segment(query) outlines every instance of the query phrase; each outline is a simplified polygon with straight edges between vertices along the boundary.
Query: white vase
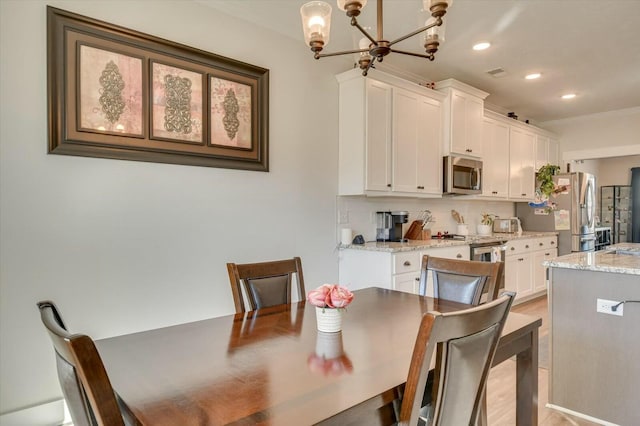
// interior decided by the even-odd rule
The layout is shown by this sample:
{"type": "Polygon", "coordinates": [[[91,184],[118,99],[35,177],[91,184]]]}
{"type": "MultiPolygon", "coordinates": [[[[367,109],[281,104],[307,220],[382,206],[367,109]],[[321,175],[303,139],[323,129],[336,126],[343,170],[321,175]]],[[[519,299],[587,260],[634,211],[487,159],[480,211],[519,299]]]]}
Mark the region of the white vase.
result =
{"type": "Polygon", "coordinates": [[[330,308],[326,308],[316,307],[316,313],[317,327],[318,331],[332,333],[341,331],[342,325],[342,317],[343,309],[330,308]]]}
{"type": "Polygon", "coordinates": [[[490,235],[492,230],[492,226],[491,225],[479,224],[477,226],[477,231],[478,235],[490,235]]]}

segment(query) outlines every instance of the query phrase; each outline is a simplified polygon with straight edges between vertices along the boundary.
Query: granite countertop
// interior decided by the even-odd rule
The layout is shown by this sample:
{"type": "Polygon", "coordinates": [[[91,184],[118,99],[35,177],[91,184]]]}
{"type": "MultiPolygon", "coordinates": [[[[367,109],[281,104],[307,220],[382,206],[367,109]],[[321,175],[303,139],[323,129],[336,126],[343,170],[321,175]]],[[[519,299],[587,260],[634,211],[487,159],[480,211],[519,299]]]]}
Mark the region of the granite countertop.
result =
{"type": "Polygon", "coordinates": [[[439,239],[435,238],[428,240],[410,240],[404,243],[398,242],[368,242],[362,245],[358,244],[340,244],[340,249],[351,249],[372,251],[395,252],[402,252],[434,248],[458,246],[471,244],[481,242],[492,242],[503,241],[551,236],[557,235],[557,232],[522,232],[521,234],[517,233],[496,233],[489,235],[470,235],[464,239],[439,239]]]}
{"type": "Polygon", "coordinates": [[[604,250],[595,252],[581,252],[568,254],[543,262],[544,266],[550,267],[604,272],[636,275],[640,275],[640,243],[620,243],[608,247],[604,250]],[[617,254],[617,250],[637,254],[617,254]]]}

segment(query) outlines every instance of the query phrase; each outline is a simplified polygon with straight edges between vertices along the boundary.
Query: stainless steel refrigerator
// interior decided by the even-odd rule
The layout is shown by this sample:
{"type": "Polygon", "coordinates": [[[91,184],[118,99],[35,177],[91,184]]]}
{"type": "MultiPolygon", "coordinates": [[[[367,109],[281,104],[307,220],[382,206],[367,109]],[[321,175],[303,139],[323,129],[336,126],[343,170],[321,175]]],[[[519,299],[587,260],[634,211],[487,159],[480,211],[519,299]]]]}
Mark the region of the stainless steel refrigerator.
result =
{"type": "Polygon", "coordinates": [[[595,199],[595,192],[596,184],[594,175],[581,172],[576,172],[556,175],[553,178],[557,193],[551,195],[548,201],[551,208],[535,207],[525,203],[516,203],[516,215],[520,218],[523,231],[545,231],[558,232],[558,254],[563,255],[571,252],[594,251],[595,247],[595,199]]]}

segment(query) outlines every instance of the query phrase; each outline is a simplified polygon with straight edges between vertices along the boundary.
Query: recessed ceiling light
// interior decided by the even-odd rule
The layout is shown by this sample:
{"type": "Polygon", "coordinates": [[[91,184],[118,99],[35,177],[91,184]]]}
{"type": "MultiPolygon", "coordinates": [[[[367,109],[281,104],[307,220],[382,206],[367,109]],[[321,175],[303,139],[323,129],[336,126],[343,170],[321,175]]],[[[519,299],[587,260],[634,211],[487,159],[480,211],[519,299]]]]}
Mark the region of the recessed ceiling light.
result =
{"type": "Polygon", "coordinates": [[[539,73],[532,73],[525,76],[525,79],[530,80],[537,79],[541,77],[541,74],[539,73]]]}
{"type": "Polygon", "coordinates": [[[569,100],[567,99],[572,99],[576,97],[576,94],[572,93],[570,93],[568,94],[562,95],[562,99],[569,100]]]}
{"type": "Polygon", "coordinates": [[[492,45],[488,42],[482,42],[478,43],[473,46],[473,50],[479,51],[480,50],[484,50],[490,47],[492,45]]]}

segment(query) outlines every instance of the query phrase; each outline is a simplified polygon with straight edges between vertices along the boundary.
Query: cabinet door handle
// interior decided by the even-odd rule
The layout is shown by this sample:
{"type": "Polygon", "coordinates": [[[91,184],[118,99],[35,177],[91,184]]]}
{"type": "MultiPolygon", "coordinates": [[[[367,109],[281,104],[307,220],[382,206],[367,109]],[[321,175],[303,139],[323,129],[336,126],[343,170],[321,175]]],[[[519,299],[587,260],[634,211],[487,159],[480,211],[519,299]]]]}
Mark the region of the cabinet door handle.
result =
{"type": "Polygon", "coordinates": [[[541,242],[540,241],[539,246],[543,246],[543,243],[541,242]]]}
{"type": "Polygon", "coordinates": [[[472,149],[466,149],[465,151],[470,153],[473,152],[472,149]]]}
{"type": "Polygon", "coordinates": [[[513,251],[516,249],[513,247],[511,247],[510,250],[513,251]]]}
{"type": "Polygon", "coordinates": [[[417,186],[417,189],[424,189],[424,186],[417,186]]]}
{"type": "Polygon", "coordinates": [[[402,264],[405,266],[411,266],[411,262],[407,260],[408,261],[406,261],[402,264]]]}
{"type": "Polygon", "coordinates": [[[461,257],[462,259],[462,254],[458,253],[456,256],[456,258],[460,259],[461,257]]]}
{"type": "Polygon", "coordinates": [[[527,194],[526,193],[522,193],[521,196],[526,196],[527,194]]]}
{"type": "Polygon", "coordinates": [[[550,256],[550,253],[545,253],[545,256],[550,256]]]}
{"type": "Polygon", "coordinates": [[[524,261],[524,258],[519,258],[517,259],[519,262],[524,261]]]}
{"type": "Polygon", "coordinates": [[[387,187],[391,187],[392,185],[391,184],[387,184],[387,187]]]}
{"type": "Polygon", "coordinates": [[[555,245],[555,241],[551,241],[550,245],[551,243],[551,245],[555,245]]]}
{"type": "Polygon", "coordinates": [[[528,249],[529,247],[529,245],[525,245],[525,249],[528,249]]]}
{"type": "Polygon", "coordinates": [[[416,282],[419,282],[420,280],[419,276],[418,278],[417,276],[415,279],[416,282]]]}
{"type": "Polygon", "coordinates": [[[496,195],[499,193],[496,191],[492,191],[492,194],[496,195]]]}

